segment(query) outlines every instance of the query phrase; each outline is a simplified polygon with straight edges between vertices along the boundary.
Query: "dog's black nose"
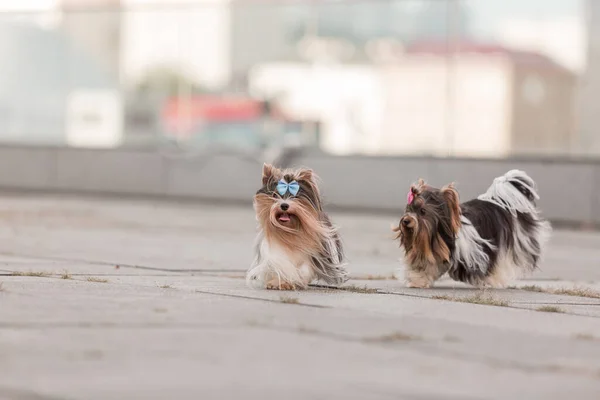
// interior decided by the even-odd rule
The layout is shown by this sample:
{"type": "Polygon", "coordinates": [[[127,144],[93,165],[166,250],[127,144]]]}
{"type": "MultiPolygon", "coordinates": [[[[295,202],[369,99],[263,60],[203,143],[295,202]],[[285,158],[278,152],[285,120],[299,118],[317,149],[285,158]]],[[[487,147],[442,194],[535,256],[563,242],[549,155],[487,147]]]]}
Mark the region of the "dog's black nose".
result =
{"type": "Polygon", "coordinates": [[[289,204],[285,203],[282,203],[280,206],[281,210],[286,211],[289,209],[289,204]]]}
{"type": "Polygon", "coordinates": [[[403,225],[408,226],[410,224],[410,220],[407,218],[405,218],[401,220],[401,222],[403,225]]]}

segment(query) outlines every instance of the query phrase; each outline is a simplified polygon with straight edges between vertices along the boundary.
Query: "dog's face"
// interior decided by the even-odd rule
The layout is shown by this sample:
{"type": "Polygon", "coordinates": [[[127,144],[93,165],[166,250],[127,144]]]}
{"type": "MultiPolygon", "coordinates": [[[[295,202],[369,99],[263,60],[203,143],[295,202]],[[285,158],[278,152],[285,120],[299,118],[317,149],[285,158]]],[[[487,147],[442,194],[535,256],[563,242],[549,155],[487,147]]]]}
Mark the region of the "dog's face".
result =
{"type": "Polygon", "coordinates": [[[258,220],[267,236],[277,236],[284,241],[291,240],[290,235],[295,236],[296,240],[300,239],[309,242],[315,241],[323,228],[319,218],[322,209],[320,195],[315,174],[310,169],[284,170],[278,169],[268,164],[264,164],[262,175],[262,186],[254,197],[254,206],[258,220]]]}
{"type": "Polygon", "coordinates": [[[450,261],[450,255],[455,237],[460,227],[460,210],[458,193],[451,184],[441,189],[437,189],[427,185],[422,179],[417,183],[412,185],[408,195],[406,208],[398,226],[394,230],[397,234],[396,238],[399,239],[406,252],[409,262],[420,263],[444,263],[450,261]]]}

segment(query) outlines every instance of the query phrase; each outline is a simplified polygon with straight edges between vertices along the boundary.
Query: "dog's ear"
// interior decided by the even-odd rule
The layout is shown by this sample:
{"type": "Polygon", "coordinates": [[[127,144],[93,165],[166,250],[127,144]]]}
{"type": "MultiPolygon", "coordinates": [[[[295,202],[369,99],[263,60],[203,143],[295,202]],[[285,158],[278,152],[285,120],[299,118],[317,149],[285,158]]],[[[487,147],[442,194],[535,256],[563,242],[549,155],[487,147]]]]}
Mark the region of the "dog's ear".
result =
{"type": "Polygon", "coordinates": [[[459,194],[455,188],[453,183],[445,186],[440,190],[448,206],[450,214],[450,227],[454,235],[456,235],[461,225],[461,216],[459,194]]]}
{"type": "Polygon", "coordinates": [[[273,176],[279,173],[279,170],[272,165],[270,164],[265,163],[263,164],[262,175],[262,181],[263,185],[266,185],[273,176]]]}
{"type": "Polygon", "coordinates": [[[298,171],[298,178],[307,182],[315,184],[316,182],[316,176],[313,171],[312,169],[302,169],[298,171]]]}
{"type": "Polygon", "coordinates": [[[425,182],[421,177],[418,181],[418,182],[412,184],[410,189],[414,196],[415,195],[416,196],[423,192],[424,188],[425,190],[426,184],[425,182]]]}
{"type": "MultiPolygon", "coordinates": [[[[314,173],[312,169],[306,168],[302,168],[297,171],[295,175],[298,180],[306,182],[311,188],[317,198],[320,198],[319,177],[314,173]]],[[[320,202],[319,200],[318,208],[321,208],[320,202]]]]}

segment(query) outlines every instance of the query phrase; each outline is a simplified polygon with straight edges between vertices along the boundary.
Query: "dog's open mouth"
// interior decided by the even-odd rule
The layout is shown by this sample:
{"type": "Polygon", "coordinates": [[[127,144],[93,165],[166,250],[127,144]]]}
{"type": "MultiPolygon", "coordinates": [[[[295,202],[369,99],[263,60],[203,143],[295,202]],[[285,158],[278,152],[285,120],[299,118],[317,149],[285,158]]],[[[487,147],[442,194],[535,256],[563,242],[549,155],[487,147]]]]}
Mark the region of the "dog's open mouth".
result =
{"type": "Polygon", "coordinates": [[[277,218],[280,223],[289,223],[291,220],[291,215],[288,213],[284,212],[284,213],[279,214],[277,218]]]}

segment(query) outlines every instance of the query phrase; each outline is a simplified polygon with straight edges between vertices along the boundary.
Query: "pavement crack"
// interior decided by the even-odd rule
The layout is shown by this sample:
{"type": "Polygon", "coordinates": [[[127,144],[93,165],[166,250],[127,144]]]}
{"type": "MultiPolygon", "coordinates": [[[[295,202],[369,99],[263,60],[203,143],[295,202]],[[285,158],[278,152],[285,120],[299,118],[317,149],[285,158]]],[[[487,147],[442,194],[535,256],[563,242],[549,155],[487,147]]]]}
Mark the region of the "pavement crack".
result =
{"type": "Polygon", "coordinates": [[[108,322],[37,322],[15,323],[4,322],[0,323],[0,329],[89,329],[164,329],[168,330],[173,329],[213,329],[230,328],[234,329],[237,327],[220,324],[190,323],[173,323],[168,321],[166,322],[126,323],[108,322]]]}
{"type": "Polygon", "coordinates": [[[113,266],[117,266],[121,268],[129,268],[155,271],[187,273],[201,273],[205,272],[214,273],[245,273],[247,270],[235,269],[230,270],[221,268],[203,269],[173,269],[140,265],[136,264],[122,263],[110,261],[94,260],[83,258],[76,258],[53,256],[41,256],[9,252],[0,252],[0,255],[16,257],[24,257],[39,260],[49,261],[72,262],[84,263],[94,265],[113,266]]]}
{"type": "MultiPolygon", "coordinates": [[[[195,292],[198,293],[213,295],[219,296],[236,298],[252,300],[267,302],[282,304],[290,304],[281,301],[280,299],[272,299],[256,297],[242,295],[222,293],[209,291],[201,290],[196,289],[195,292]]],[[[333,307],[323,305],[302,303],[296,303],[293,305],[300,306],[316,308],[331,308],[333,307]]]]}
{"type": "Polygon", "coordinates": [[[513,304],[532,305],[565,305],[570,306],[568,305],[577,306],[600,306],[600,303],[587,303],[565,302],[529,302],[519,301],[510,302],[513,304]]]}

